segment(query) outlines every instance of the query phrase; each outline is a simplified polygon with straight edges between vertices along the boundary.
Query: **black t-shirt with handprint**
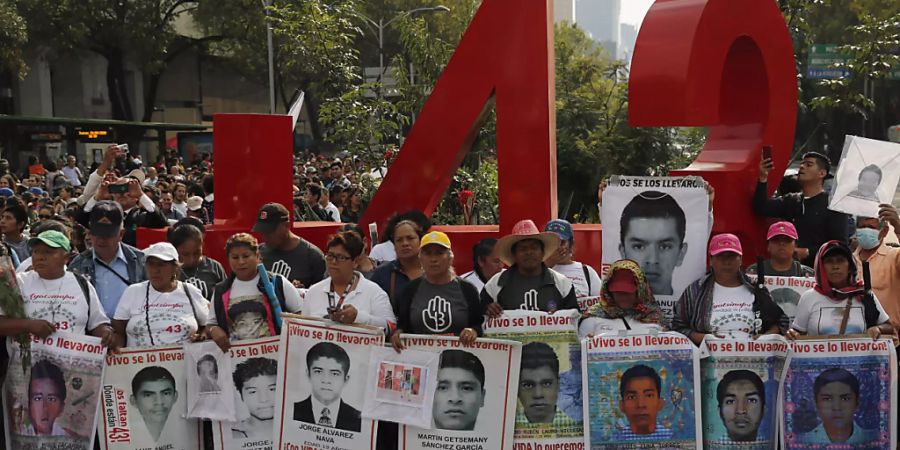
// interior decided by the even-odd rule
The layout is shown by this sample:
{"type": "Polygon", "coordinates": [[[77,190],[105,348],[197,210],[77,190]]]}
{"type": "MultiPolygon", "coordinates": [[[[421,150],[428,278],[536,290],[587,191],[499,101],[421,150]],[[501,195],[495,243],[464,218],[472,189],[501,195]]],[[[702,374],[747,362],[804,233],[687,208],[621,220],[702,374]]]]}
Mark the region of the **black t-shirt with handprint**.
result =
{"type": "Polygon", "coordinates": [[[516,270],[509,269],[508,280],[503,285],[497,300],[504,310],[526,310],[550,312],[565,308],[562,297],[556,287],[553,279],[545,268],[541,275],[535,276],[523,276],[516,270]]]}
{"type": "Polygon", "coordinates": [[[403,332],[419,334],[457,334],[463,329],[470,326],[468,305],[460,285],[461,281],[457,278],[445,285],[434,285],[423,278],[412,300],[409,310],[410,329],[403,332]]]}
{"type": "Polygon", "coordinates": [[[300,281],[306,289],[324,278],[326,268],[323,253],[316,247],[307,241],[301,238],[298,245],[292,250],[284,251],[272,249],[264,245],[260,246],[260,252],[265,266],[267,270],[283,277],[291,282],[300,281]]]}

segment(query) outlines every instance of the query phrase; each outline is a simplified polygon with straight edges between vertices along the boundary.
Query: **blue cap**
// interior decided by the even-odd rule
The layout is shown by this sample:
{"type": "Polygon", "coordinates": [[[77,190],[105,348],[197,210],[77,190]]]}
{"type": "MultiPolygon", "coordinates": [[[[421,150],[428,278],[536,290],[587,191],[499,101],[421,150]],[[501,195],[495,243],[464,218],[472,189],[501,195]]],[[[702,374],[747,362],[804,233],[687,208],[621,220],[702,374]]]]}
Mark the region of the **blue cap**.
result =
{"type": "Polygon", "coordinates": [[[560,219],[555,219],[548,222],[545,226],[544,232],[551,232],[557,234],[563,241],[572,241],[574,238],[574,234],[572,226],[568,221],[560,219]]]}
{"type": "Polygon", "coordinates": [[[0,197],[10,197],[16,194],[14,192],[12,189],[8,188],[0,188],[0,197]]]}
{"type": "Polygon", "coordinates": [[[38,187],[32,187],[28,189],[28,193],[29,192],[35,195],[42,195],[44,194],[44,190],[38,187]]]}

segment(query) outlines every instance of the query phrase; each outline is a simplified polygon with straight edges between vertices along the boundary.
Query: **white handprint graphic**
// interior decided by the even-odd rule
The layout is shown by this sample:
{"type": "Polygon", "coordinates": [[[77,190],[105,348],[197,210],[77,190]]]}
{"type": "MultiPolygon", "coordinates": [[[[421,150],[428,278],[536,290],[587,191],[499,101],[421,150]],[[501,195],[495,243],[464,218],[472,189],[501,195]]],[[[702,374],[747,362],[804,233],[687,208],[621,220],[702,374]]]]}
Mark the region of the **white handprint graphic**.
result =
{"type": "Polygon", "coordinates": [[[447,331],[451,325],[451,305],[448,300],[439,296],[436,296],[429,300],[427,308],[422,311],[422,318],[423,322],[428,329],[435,333],[441,333],[447,331]]]}
{"type": "Polygon", "coordinates": [[[192,277],[185,280],[184,282],[192,285],[198,288],[201,292],[204,298],[209,298],[209,294],[206,283],[205,283],[200,279],[196,277],[192,277]]]}
{"type": "Polygon", "coordinates": [[[276,274],[281,276],[286,279],[290,279],[289,276],[291,274],[292,270],[288,263],[283,260],[277,260],[272,266],[271,271],[276,274]]]}
{"type": "Polygon", "coordinates": [[[524,294],[524,302],[520,305],[520,309],[523,310],[539,311],[540,309],[538,302],[538,293],[536,289],[531,289],[524,294]]]}

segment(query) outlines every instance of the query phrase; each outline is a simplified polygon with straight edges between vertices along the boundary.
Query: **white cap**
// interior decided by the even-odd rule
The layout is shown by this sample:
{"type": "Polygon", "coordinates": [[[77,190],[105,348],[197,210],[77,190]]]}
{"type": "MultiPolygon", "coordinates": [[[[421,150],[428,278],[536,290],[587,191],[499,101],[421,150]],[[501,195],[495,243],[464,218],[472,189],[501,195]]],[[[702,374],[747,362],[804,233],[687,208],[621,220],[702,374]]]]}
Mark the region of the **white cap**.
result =
{"type": "Polygon", "coordinates": [[[163,261],[178,261],[179,256],[175,247],[171,243],[165,242],[160,242],[151,245],[147,248],[143,250],[146,258],[154,257],[163,261]]]}
{"type": "Polygon", "coordinates": [[[191,196],[186,201],[187,209],[191,211],[195,211],[201,209],[203,201],[203,198],[199,196],[191,196]]]}

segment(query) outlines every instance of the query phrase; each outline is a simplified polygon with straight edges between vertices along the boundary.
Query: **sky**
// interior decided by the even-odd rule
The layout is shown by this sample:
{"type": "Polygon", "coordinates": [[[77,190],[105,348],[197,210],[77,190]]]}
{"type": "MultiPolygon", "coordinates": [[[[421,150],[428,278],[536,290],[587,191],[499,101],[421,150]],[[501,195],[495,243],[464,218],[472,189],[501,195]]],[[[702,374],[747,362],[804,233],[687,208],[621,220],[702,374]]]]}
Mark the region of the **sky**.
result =
{"type": "Polygon", "coordinates": [[[640,24],[654,0],[621,0],[621,6],[620,19],[622,23],[626,23],[636,25],[640,24]]]}

